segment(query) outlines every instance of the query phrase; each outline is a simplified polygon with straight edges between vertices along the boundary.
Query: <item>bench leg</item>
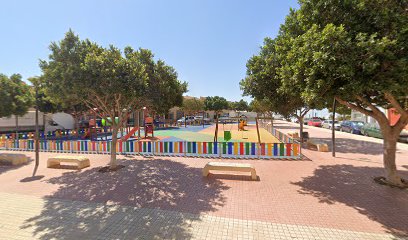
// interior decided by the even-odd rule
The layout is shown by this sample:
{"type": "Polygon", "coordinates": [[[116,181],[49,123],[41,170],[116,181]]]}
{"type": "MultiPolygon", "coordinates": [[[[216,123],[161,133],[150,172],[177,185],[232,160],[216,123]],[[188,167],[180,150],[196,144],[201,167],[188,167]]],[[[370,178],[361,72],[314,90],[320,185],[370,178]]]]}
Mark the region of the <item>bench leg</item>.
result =
{"type": "Polygon", "coordinates": [[[252,170],[251,171],[251,176],[252,180],[257,180],[257,175],[255,169],[254,169],[252,170]]]}
{"type": "Polygon", "coordinates": [[[203,173],[203,177],[207,177],[209,173],[209,169],[205,167],[204,166],[203,173]]]}

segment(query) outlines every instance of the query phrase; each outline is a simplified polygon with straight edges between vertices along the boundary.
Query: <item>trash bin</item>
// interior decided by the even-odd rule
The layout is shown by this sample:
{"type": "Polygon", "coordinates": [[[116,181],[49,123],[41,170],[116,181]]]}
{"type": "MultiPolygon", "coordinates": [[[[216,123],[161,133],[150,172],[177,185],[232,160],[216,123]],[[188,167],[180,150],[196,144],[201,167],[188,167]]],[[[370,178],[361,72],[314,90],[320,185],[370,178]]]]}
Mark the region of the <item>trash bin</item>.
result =
{"type": "Polygon", "coordinates": [[[309,138],[309,133],[307,132],[302,132],[302,134],[303,142],[307,141],[309,138]]]}

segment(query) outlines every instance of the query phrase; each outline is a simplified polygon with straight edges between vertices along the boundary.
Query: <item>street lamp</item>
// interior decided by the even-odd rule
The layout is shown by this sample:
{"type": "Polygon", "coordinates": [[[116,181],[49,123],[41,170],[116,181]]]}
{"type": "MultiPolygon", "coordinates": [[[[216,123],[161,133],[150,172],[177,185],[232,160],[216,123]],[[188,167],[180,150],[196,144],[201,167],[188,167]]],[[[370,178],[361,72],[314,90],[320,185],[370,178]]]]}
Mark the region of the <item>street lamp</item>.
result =
{"type": "Polygon", "coordinates": [[[35,136],[34,140],[35,146],[35,167],[33,173],[33,177],[34,177],[38,168],[39,164],[39,112],[38,107],[39,109],[38,96],[38,84],[39,83],[35,84],[35,136]]]}

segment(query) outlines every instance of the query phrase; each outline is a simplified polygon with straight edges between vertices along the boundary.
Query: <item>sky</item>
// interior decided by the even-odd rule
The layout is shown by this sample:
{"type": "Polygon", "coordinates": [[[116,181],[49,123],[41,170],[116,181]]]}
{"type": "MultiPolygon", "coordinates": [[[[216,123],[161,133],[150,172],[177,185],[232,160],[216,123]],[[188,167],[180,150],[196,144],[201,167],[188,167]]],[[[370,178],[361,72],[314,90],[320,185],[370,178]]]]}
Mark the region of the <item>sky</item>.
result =
{"type": "Polygon", "coordinates": [[[0,73],[8,75],[19,72],[24,79],[42,74],[38,64],[40,59],[47,59],[51,42],[61,40],[70,28],[82,39],[88,38],[104,46],[112,44],[122,49],[126,46],[146,48],[152,50],[156,59],[161,59],[176,69],[180,80],[188,82],[189,86],[188,96],[213,96],[217,95],[236,101],[242,98],[242,92],[239,87],[239,81],[245,77],[247,60],[259,51],[265,37],[275,37],[290,8],[297,8],[297,0],[261,0],[257,1],[241,0],[175,0],[129,1],[125,0],[109,1],[104,0],[70,1],[40,0],[34,1],[0,0],[0,73]]]}

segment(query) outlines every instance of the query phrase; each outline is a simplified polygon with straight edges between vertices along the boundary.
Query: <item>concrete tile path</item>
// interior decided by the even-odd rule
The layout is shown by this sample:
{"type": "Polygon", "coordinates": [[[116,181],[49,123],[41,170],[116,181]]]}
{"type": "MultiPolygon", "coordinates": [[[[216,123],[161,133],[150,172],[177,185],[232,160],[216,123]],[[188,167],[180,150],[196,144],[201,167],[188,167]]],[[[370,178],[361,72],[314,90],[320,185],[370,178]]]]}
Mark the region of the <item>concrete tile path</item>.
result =
{"type": "Polygon", "coordinates": [[[0,211],[0,239],[13,239],[17,240],[30,239],[70,239],[74,240],[81,239],[139,239],[348,239],[352,240],[357,239],[395,239],[393,235],[387,234],[368,233],[325,228],[312,227],[300,225],[282,224],[262,221],[244,220],[185,213],[180,212],[115,205],[109,205],[76,201],[63,200],[52,198],[45,199],[26,195],[0,193],[0,200],[2,207],[0,211]]]}

